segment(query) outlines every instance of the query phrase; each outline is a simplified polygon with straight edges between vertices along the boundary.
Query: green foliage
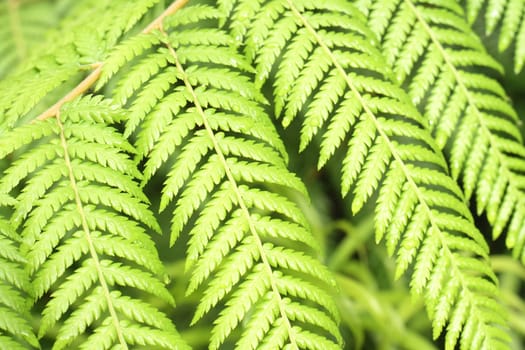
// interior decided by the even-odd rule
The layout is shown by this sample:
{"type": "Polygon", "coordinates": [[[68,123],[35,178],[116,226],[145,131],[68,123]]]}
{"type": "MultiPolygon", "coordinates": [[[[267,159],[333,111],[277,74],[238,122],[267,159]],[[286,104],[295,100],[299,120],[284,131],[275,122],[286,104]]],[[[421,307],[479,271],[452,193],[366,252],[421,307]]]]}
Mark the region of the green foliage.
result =
{"type": "Polygon", "coordinates": [[[344,349],[393,348],[416,349],[519,349],[524,334],[521,295],[525,257],[525,150],[519,127],[521,120],[502,83],[503,65],[490,55],[469,24],[484,16],[488,33],[497,33],[501,50],[516,46],[515,71],[523,65],[518,29],[523,3],[516,1],[467,2],[420,0],[241,0],[65,1],[6,2],[9,13],[0,19],[20,31],[4,47],[20,57],[5,56],[5,66],[21,61],[0,82],[0,292],[0,349],[91,349],[344,349]],[[46,41],[25,58],[20,49],[27,25],[22,14],[38,10],[41,5],[50,13],[46,41]],[[490,224],[493,239],[503,237],[514,258],[487,238],[485,219],[490,224]],[[493,13],[506,13],[500,23],[492,17],[493,13]]]}
{"type": "MultiPolygon", "coordinates": [[[[23,268],[25,260],[18,250],[19,238],[9,221],[5,217],[0,217],[0,243],[2,247],[0,255],[0,314],[0,348],[11,349],[15,350],[22,349],[26,349],[29,345],[34,346],[38,346],[38,341],[29,323],[30,316],[29,311],[30,305],[28,301],[29,279],[23,268]]],[[[14,204],[14,200],[6,195],[0,195],[0,204],[3,210],[14,204]]]]}
{"type": "Polygon", "coordinates": [[[517,75],[522,70],[525,63],[525,2],[517,0],[490,0],[486,1],[468,0],[461,1],[465,11],[467,19],[470,24],[479,23],[480,32],[488,36],[492,35],[497,31],[497,47],[500,52],[513,48],[514,71],[517,75]]]}
{"type": "Polygon", "coordinates": [[[43,41],[47,29],[53,27],[57,22],[60,15],[61,9],[59,4],[55,4],[51,1],[41,1],[33,3],[28,3],[28,1],[3,1],[0,6],[0,78],[5,76],[16,65],[30,55],[34,47],[43,41]]]}

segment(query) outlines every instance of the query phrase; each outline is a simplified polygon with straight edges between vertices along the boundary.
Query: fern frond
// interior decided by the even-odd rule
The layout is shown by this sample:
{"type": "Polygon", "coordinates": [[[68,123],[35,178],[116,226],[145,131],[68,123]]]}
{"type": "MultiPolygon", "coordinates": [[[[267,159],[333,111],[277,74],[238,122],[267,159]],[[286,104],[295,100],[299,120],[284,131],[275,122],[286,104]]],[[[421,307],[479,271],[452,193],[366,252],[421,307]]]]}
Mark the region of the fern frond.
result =
{"type": "MultiPolygon", "coordinates": [[[[306,148],[315,138],[319,138],[320,148],[319,168],[331,159],[337,149],[347,147],[342,165],[341,183],[343,195],[353,192],[352,209],[357,213],[375,192],[379,192],[376,209],[376,236],[378,241],[384,238],[389,252],[397,254],[397,276],[413,267],[411,286],[414,292],[424,294],[436,337],[447,327],[446,344],[451,350],[461,338],[462,348],[505,348],[509,337],[502,329],[506,323],[498,317],[503,311],[497,300],[496,278],[489,268],[487,257],[488,246],[475,226],[461,190],[449,175],[446,163],[438,147],[426,129],[426,124],[405,93],[393,83],[394,75],[375,45],[375,37],[361,13],[346,1],[306,1],[259,1],[255,16],[246,29],[232,28],[239,35],[245,34],[247,56],[254,57],[258,82],[262,85],[269,80],[273,82],[276,114],[286,126],[301,116],[300,150],[306,148]]],[[[248,5],[241,1],[234,2],[238,7],[223,1],[225,10],[232,8],[232,22],[248,5]]]]}
{"type": "MultiPolygon", "coordinates": [[[[24,268],[26,262],[19,250],[19,239],[18,235],[8,220],[1,215],[0,218],[0,246],[2,247],[0,251],[0,348],[5,349],[22,350],[30,348],[39,348],[39,343],[29,323],[29,313],[30,303],[28,302],[30,289],[29,277],[24,268]]],[[[0,207],[2,211],[8,207],[16,204],[16,201],[4,194],[0,194],[0,207]]]]}
{"type": "Polygon", "coordinates": [[[23,154],[16,159],[0,181],[1,193],[8,193],[20,188],[11,222],[20,227],[26,250],[27,264],[36,301],[49,292],[52,298],[45,300],[39,331],[41,337],[55,328],[57,334],[53,349],[62,349],[74,346],[90,347],[101,334],[105,334],[103,342],[97,345],[96,349],[109,349],[117,344],[123,348],[133,345],[144,345],[166,349],[185,348],[169,318],[133,295],[139,290],[173,304],[173,299],[159,278],[163,273],[163,267],[147,231],[161,231],[155,218],[148,208],[146,199],[135,181],[141,176],[128,154],[134,152],[134,148],[110,125],[121,119],[123,112],[100,98],[87,96],[64,106],[56,117],[13,129],[3,135],[0,150],[1,158],[24,149],[23,154]]]}
{"type": "Polygon", "coordinates": [[[486,0],[482,1],[462,0],[460,2],[465,11],[466,18],[471,25],[478,22],[483,22],[484,34],[488,36],[497,33],[498,49],[501,53],[512,47],[513,53],[514,73],[519,74],[522,70],[525,63],[525,2],[518,0],[486,0]]]}
{"type": "Polygon", "coordinates": [[[137,160],[144,162],[144,184],[166,171],[159,210],[172,208],[171,245],[182,234],[189,234],[186,265],[191,274],[187,294],[201,289],[204,293],[192,321],[196,323],[212,309],[223,306],[211,332],[209,349],[218,349],[228,341],[237,340],[237,349],[276,348],[289,347],[293,349],[339,349],[342,341],[337,325],[338,313],[329,291],[335,283],[327,269],[314,257],[319,248],[310,231],[307,220],[286,192],[307,195],[304,184],[287,170],[284,146],[265,110],[265,99],[252,82],[252,68],[235,48],[233,39],[226,33],[204,24],[219,19],[220,11],[207,6],[197,5],[184,8],[165,20],[161,30],[131,38],[120,44],[104,66],[99,86],[115,80],[113,92],[129,111],[125,134],[136,135],[137,160]],[[128,85],[131,76],[138,76],[140,80],[128,85]],[[243,330],[238,339],[232,334],[236,329],[243,330]],[[144,65],[151,67],[146,71],[138,69],[144,65]],[[119,71],[131,66],[129,73],[119,71]]]}
{"type": "Polygon", "coordinates": [[[478,214],[485,212],[493,228],[493,235],[495,239],[506,229],[506,245],[513,250],[514,256],[525,262],[525,237],[522,230],[525,225],[525,177],[523,173],[525,162],[525,149],[518,125],[518,116],[510,104],[502,87],[488,72],[501,71],[501,67],[486,52],[478,38],[469,28],[462,16],[462,10],[456,3],[447,1],[429,6],[425,1],[388,1],[376,2],[369,16],[369,23],[379,37],[388,61],[394,68],[399,83],[406,87],[413,101],[426,117],[439,147],[446,151],[453,177],[461,179],[466,197],[470,198],[475,192],[478,214]],[[406,27],[407,22],[411,23],[410,27],[406,27]]]}

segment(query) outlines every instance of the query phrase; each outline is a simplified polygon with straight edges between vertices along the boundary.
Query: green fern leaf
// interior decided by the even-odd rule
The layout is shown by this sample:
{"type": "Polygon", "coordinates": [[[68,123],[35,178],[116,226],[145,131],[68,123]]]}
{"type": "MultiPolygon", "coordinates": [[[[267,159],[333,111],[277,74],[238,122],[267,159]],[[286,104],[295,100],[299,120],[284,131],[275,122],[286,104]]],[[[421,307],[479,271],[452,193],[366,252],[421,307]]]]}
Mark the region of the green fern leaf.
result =
{"type": "Polygon", "coordinates": [[[24,154],[16,159],[0,181],[2,192],[7,193],[21,188],[11,222],[20,227],[27,251],[27,262],[35,298],[40,299],[47,293],[51,293],[51,298],[45,301],[39,332],[40,337],[56,328],[57,334],[53,349],[62,349],[75,346],[90,348],[88,344],[99,344],[98,349],[108,349],[117,344],[124,348],[134,344],[169,349],[177,349],[185,347],[170,320],[153,307],[132,296],[131,290],[142,291],[173,305],[173,298],[159,279],[164,270],[151,239],[147,234],[147,230],[160,231],[155,218],[149,210],[147,201],[135,181],[140,177],[134,162],[128,158],[128,153],[134,153],[134,148],[110,125],[121,119],[122,112],[99,97],[88,96],[65,105],[56,117],[12,129],[3,135],[0,155],[4,157],[23,148],[24,154]],[[97,343],[98,336],[106,331],[104,343],[97,343]]]}
{"type": "Polygon", "coordinates": [[[485,51],[481,43],[462,17],[462,10],[456,3],[446,1],[439,5],[426,6],[426,2],[396,1],[383,1],[375,3],[369,15],[369,23],[380,39],[388,62],[393,66],[399,83],[407,87],[412,100],[425,115],[440,148],[445,149],[453,177],[461,179],[467,199],[475,192],[478,213],[486,213],[489,221],[493,226],[493,235],[496,239],[502,232],[507,231],[506,242],[517,258],[525,261],[525,239],[521,233],[525,220],[525,192],[525,177],[523,176],[525,149],[519,128],[517,114],[510,105],[502,87],[489,75],[472,69],[479,67],[485,72],[501,71],[501,67],[485,51]],[[409,29],[405,27],[407,22],[413,23],[409,29]]]}
{"type": "Polygon", "coordinates": [[[328,270],[313,257],[320,248],[309,230],[308,222],[291,199],[274,188],[307,195],[304,184],[287,170],[284,146],[265,110],[265,99],[252,82],[252,68],[233,45],[235,41],[226,33],[205,25],[205,21],[221,19],[219,10],[207,6],[197,5],[182,9],[165,20],[161,30],[122,42],[114,55],[118,64],[105,64],[100,87],[109,79],[116,80],[114,95],[130,111],[126,126],[126,135],[136,135],[137,160],[145,163],[143,184],[166,171],[159,210],[172,209],[171,244],[181,235],[189,235],[186,268],[192,272],[187,293],[203,290],[204,294],[193,318],[195,324],[213,308],[224,306],[215,322],[210,339],[210,349],[218,349],[228,340],[235,339],[234,330],[243,329],[235,347],[239,349],[276,348],[286,345],[291,348],[338,349],[343,342],[337,325],[338,313],[329,291],[335,284],[328,270]],[[127,84],[128,76],[140,76],[138,83],[127,84]],[[146,64],[154,68],[139,72],[139,67],[146,64]],[[118,70],[132,66],[129,75],[118,70]],[[311,295],[307,288],[314,285],[311,295]]]}
{"type": "MultiPolygon", "coordinates": [[[[24,269],[26,262],[23,257],[18,248],[18,235],[9,222],[4,217],[0,217],[0,245],[2,248],[0,252],[0,348],[5,349],[21,350],[32,348],[39,348],[39,343],[29,323],[29,311],[30,305],[27,300],[30,289],[29,277],[24,269]]],[[[15,201],[6,195],[0,194],[0,208],[5,209],[9,206],[16,205],[15,201]]]]}
{"type": "MultiPolygon", "coordinates": [[[[501,53],[512,47],[514,51],[513,55],[514,67],[514,71],[517,75],[521,71],[525,63],[525,2],[518,0],[498,0],[478,1],[464,0],[460,2],[464,9],[466,17],[471,25],[483,19],[485,34],[490,36],[497,31],[498,49],[501,53]]],[[[457,12],[462,15],[461,11],[457,12]]]]}
{"type": "MultiPolygon", "coordinates": [[[[286,126],[302,116],[300,149],[305,149],[316,137],[320,144],[319,168],[332,158],[337,148],[347,147],[342,166],[341,184],[343,195],[352,192],[352,210],[357,213],[375,192],[379,191],[376,212],[376,236],[378,241],[385,237],[390,254],[397,253],[397,276],[413,267],[412,284],[414,292],[424,293],[428,310],[433,322],[435,337],[442,333],[447,323],[451,327],[446,336],[447,349],[453,349],[460,337],[466,349],[480,342],[480,348],[505,348],[509,337],[501,329],[506,322],[492,315],[502,315],[502,307],[497,301],[496,278],[489,268],[487,258],[488,246],[475,227],[461,190],[448,175],[447,165],[433,139],[426,129],[426,124],[405,93],[393,83],[394,75],[375,46],[376,40],[360,12],[347,1],[259,1],[255,16],[246,29],[232,28],[237,35],[245,33],[247,57],[254,57],[258,82],[262,85],[268,80],[273,81],[276,114],[286,126]],[[456,315],[453,306],[463,306],[467,311],[456,315]],[[480,263],[470,266],[464,263],[465,256],[480,263]],[[471,322],[477,331],[472,335],[471,322]]],[[[232,6],[223,0],[223,8],[232,11],[232,20],[249,5],[232,6]]],[[[476,60],[468,55],[467,60],[476,60]]]]}

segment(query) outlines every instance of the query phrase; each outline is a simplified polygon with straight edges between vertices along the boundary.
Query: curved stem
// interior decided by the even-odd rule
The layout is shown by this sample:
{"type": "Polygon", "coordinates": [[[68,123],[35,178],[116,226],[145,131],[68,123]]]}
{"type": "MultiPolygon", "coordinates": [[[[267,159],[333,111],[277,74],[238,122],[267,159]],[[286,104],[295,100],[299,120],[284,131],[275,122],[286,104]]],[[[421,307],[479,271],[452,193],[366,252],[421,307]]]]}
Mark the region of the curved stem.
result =
{"type": "MultiPolygon", "coordinates": [[[[35,118],[38,120],[44,120],[56,116],[63,104],[70,101],[83,94],[97,82],[102,72],[104,62],[94,64],[95,70],[91,73],[81,82],[62,98],[49,108],[38,116],[35,118]]],[[[185,5],[190,0],[176,0],[172,4],[147,26],[143,29],[142,33],[145,34],[149,33],[156,29],[160,29],[162,26],[162,21],[169,15],[173,14],[185,5]]],[[[17,0],[10,0],[15,1],[17,0]]]]}
{"type": "Polygon", "coordinates": [[[110,292],[109,287],[104,275],[98,254],[95,247],[82,202],[80,196],[71,161],[69,155],[67,141],[65,136],[64,127],[60,118],[60,112],[58,111],[56,115],[56,120],[59,130],[61,143],[64,153],[64,159],[68,172],[71,187],[74,193],[77,210],[81,219],[81,225],[86,239],[88,243],[89,251],[95,267],[100,285],[103,291],[104,298],[106,299],[107,307],[117,334],[118,341],[124,350],[128,350],[128,347],[123,334],[123,330],[118,316],[114,306],[112,297],[110,292]]]}

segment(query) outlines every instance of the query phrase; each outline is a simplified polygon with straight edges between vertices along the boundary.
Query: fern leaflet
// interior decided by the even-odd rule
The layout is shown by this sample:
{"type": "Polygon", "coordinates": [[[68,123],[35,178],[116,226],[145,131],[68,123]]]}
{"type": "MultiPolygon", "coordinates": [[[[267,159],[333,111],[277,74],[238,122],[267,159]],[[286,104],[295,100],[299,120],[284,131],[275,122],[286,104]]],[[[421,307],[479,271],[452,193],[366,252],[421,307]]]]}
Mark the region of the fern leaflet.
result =
{"type": "MultiPolygon", "coordinates": [[[[39,347],[38,341],[29,323],[29,310],[30,306],[26,298],[30,289],[29,277],[24,271],[25,261],[18,248],[19,242],[19,238],[16,232],[9,222],[2,216],[0,219],[0,244],[2,248],[0,251],[0,348],[5,349],[21,350],[39,347]]],[[[6,195],[0,194],[0,209],[3,211],[16,203],[13,199],[6,195]]]]}
{"type": "Polygon", "coordinates": [[[485,34],[490,36],[497,31],[498,46],[498,50],[502,52],[512,47],[514,51],[513,59],[514,63],[514,72],[517,74],[522,71],[525,61],[525,2],[518,0],[486,0],[482,1],[462,0],[461,4],[465,10],[466,17],[471,25],[483,18],[484,24],[485,34]]]}
{"type": "Polygon", "coordinates": [[[497,301],[496,279],[488,267],[486,243],[475,227],[461,190],[449,176],[447,166],[437,146],[426,129],[426,124],[405,93],[393,84],[393,74],[376,47],[374,37],[361,13],[346,1],[324,1],[259,1],[257,7],[250,1],[221,2],[225,11],[231,10],[232,31],[238,36],[245,36],[247,56],[254,60],[260,85],[272,79],[276,114],[286,126],[302,115],[301,123],[300,150],[304,149],[318,136],[320,145],[319,168],[331,159],[338,148],[348,146],[342,165],[341,185],[343,196],[352,191],[352,210],[357,213],[379,187],[376,211],[376,232],[378,241],[384,237],[390,254],[397,253],[397,276],[413,266],[411,285],[415,293],[424,293],[428,310],[434,324],[434,337],[438,336],[448,322],[446,340],[447,348],[453,349],[460,339],[463,348],[505,348],[509,337],[502,328],[505,322],[501,316],[502,307],[497,301]],[[243,29],[235,19],[249,13],[256,17],[243,29]]]}

